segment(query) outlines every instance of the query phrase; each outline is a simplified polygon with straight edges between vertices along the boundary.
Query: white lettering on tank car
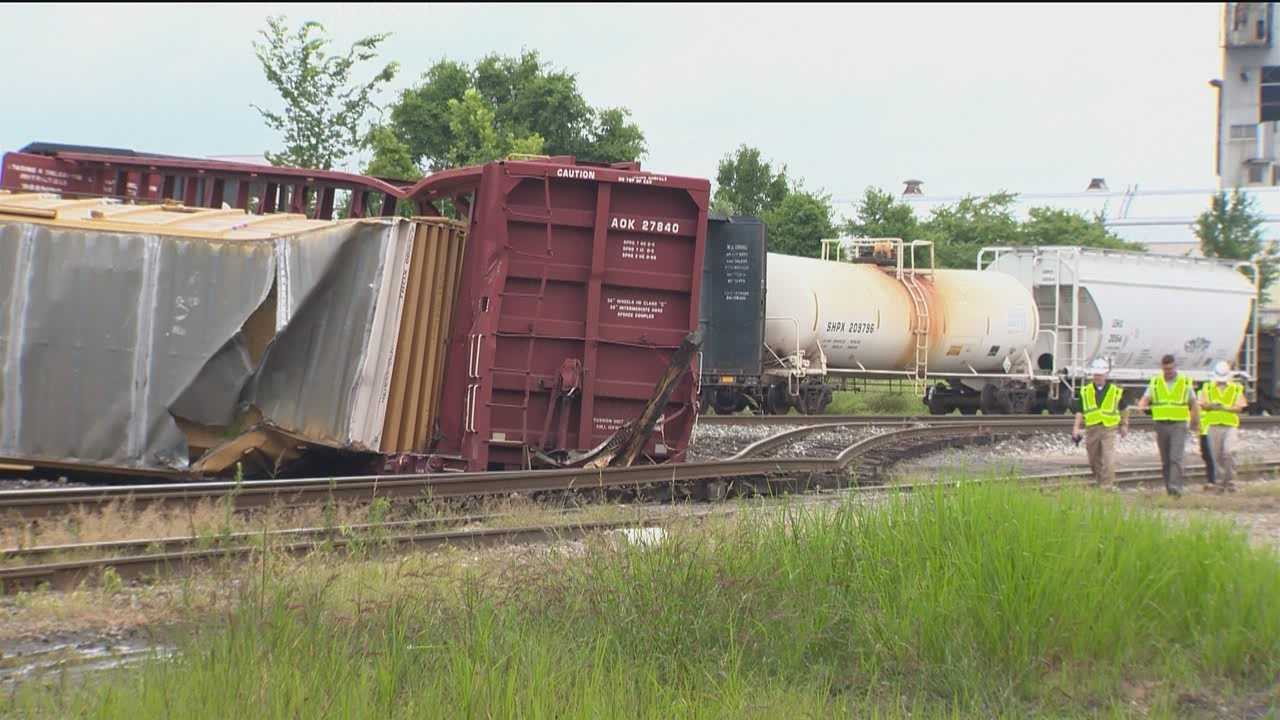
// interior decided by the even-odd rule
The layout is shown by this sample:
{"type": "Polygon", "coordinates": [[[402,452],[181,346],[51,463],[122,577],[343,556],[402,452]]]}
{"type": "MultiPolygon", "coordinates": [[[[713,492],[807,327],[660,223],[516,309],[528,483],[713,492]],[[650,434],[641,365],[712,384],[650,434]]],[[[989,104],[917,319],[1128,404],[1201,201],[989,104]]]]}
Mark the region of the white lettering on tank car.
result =
{"type": "Polygon", "coordinates": [[[563,178],[592,180],[596,180],[596,174],[594,170],[573,168],[557,168],[556,173],[556,177],[563,178]]]}

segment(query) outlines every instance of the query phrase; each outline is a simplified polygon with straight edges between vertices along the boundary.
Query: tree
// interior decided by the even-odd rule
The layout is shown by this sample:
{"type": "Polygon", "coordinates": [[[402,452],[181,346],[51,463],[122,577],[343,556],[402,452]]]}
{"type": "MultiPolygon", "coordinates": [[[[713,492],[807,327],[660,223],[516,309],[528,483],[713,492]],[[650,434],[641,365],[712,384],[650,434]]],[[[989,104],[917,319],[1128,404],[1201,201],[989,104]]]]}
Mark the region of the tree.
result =
{"type": "Polygon", "coordinates": [[[630,121],[630,111],[622,107],[600,109],[596,113],[596,120],[589,133],[590,156],[601,162],[615,163],[636,161],[646,153],[646,145],[644,135],[636,124],[630,121]]]}
{"type": "Polygon", "coordinates": [[[910,205],[898,201],[892,193],[868,186],[865,191],[862,200],[856,204],[856,217],[845,224],[843,231],[850,236],[870,238],[900,238],[908,241],[920,238],[922,230],[914,210],[910,205]]]}
{"type": "Polygon", "coordinates": [[[783,254],[816,257],[820,255],[822,239],[832,237],[835,231],[831,219],[831,206],[829,196],[796,188],[789,192],[773,207],[766,209],[762,216],[767,228],[769,250],[783,254]]]}
{"type": "Polygon", "coordinates": [[[462,99],[452,99],[448,101],[448,117],[452,143],[445,158],[450,166],[462,166],[487,162],[514,153],[538,154],[542,152],[544,139],[535,133],[524,137],[516,138],[509,129],[505,129],[496,122],[495,113],[474,88],[466,90],[462,99]]]}
{"type": "Polygon", "coordinates": [[[366,137],[365,144],[373,153],[373,158],[365,167],[363,173],[370,176],[398,181],[413,181],[422,178],[422,172],[413,161],[408,146],[398,138],[390,128],[384,125],[379,125],[372,128],[366,137]]]}
{"type": "Polygon", "coordinates": [[[981,197],[967,196],[954,204],[933,209],[931,216],[923,225],[923,237],[933,242],[936,262],[939,266],[949,268],[974,268],[979,248],[986,246],[1020,244],[1021,227],[1013,212],[1014,194],[1003,192],[981,197]]]}
{"type": "Polygon", "coordinates": [[[330,42],[322,25],[316,22],[306,22],[293,32],[288,31],[284,17],[272,17],[267,19],[267,28],[261,31],[262,41],[252,44],[267,79],[276,89],[285,104],[283,112],[276,112],[254,105],[270,128],[284,134],[284,151],[264,153],[271,164],[323,169],[330,169],[354,153],[361,143],[366,116],[376,108],[373,98],[379,88],[394,78],[398,65],[393,62],[386,64],[366,82],[355,82],[352,78],[357,65],[375,59],[378,45],[387,38],[387,34],[371,35],[355,41],[345,55],[329,55],[328,48],[330,42]]]}
{"type": "Polygon", "coordinates": [[[713,204],[715,210],[729,214],[761,217],[769,210],[780,204],[790,191],[786,175],[786,165],[780,166],[776,173],[770,164],[762,159],[761,152],[756,148],[743,144],[735,151],[725,156],[720,162],[718,167],[713,204]]]}
{"type": "Polygon", "coordinates": [[[1028,212],[1028,219],[1022,222],[1020,244],[1030,246],[1056,246],[1070,245],[1118,250],[1141,251],[1145,249],[1142,245],[1125,241],[1106,228],[1104,218],[1100,215],[1090,218],[1069,210],[1047,207],[1033,207],[1028,212]]]}
{"type": "Polygon", "coordinates": [[[868,188],[856,207],[856,217],[841,228],[849,235],[864,237],[897,237],[905,240],[926,239],[934,243],[936,265],[946,268],[974,268],[978,250],[986,246],[1029,246],[1072,245],[1123,250],[1143,250],[1141,245],[1126,242],[1107,229],[1102,216],[1087,217],[1071,210],[1048,207],[1030,207],[1026,220],[1020,220],[1014,211],[1017,195],[1009,193],[997,193],[986,196],[968,196],[955,203],[935,208],[925,221],[916,217],[915,208],[882,189],[868,188]]]}
{"type": "Polygon", "coordinates": [[[1262,228],[1264,220],[1253,199],[1236,189],[1229,196],[1224,192],[1212,195],[1210,207],[1198,217],[1195,223],[1195,232],[1200,243],[1201,251],[1206,257],[1243,260],[1254,260],[1258,265],[1261,277],[1260,286],[1265,296],[1276,279],[1280,253],[1276,241],[1264,238],[1262,228]]]}
{"type": "Polygon", "coordinates": [[[596,162],[636,161],[646,153],[645,137],[625,108],[593,108],[583,98],[574,75],[563,70],[553,70],[536,51],[528,50],[515,57],[488,55],[472,66],[446,59],[436,63],[424,73],[420,83],[404,91],[390,109],[389,127],[407,148],[413,163],[436,171],[466,158],[468,162],[485,162],[536,146],[541,154],[565,154],[596,162]],[[488,122],[492,135],[478,126],[481,121],[488,122]]]}

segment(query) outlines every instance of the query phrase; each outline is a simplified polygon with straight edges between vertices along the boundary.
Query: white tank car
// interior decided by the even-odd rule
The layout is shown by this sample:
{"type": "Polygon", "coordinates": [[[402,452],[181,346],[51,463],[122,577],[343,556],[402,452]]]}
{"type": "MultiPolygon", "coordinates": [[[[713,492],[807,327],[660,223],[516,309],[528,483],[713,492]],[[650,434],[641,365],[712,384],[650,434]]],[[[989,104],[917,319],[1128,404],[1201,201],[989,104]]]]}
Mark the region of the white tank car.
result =
{"type": "Polygon", "coordinates": [[[1119,252],[1071,247],[991,249],[982,256],[988,272],[1011,277],[1033,292],[1039,311],[1040,327],[1046,331],[1037,340],[1031,353],[1040,373],[1085,378],[1091,360],[1102,357],[1112,363],[1112,379],[1140,385],[1158,370],[1161,355],[1173,353],[1181,370],[1198,380],[1208,378],[1212,365],[1221,360],[1235,362],[1245,340],[1255,292],[1251,279],[1221,261],[1156,254],[1119,252]],[[1079,328],[1073,344],[1072,326],[1079,328]]]}
{"type": "MultiPolygon", "coordinates": [[[[919,322],[911,293],[903,281],[896,278],[892,267],[770,254],[767,261],[766,344],[773,354],[789,359],[801,350],[810,372],[909,372],[915,368],[916,340],[913,331],[919,322]]],[[[1030,291],[1011,276],[967,270],[939,270],[919,278],[929,313],[928,373],[1004,373],[1006,359],[1017,365],[1034,342],[1037,332],[1037,315],[1030,291]]]]}

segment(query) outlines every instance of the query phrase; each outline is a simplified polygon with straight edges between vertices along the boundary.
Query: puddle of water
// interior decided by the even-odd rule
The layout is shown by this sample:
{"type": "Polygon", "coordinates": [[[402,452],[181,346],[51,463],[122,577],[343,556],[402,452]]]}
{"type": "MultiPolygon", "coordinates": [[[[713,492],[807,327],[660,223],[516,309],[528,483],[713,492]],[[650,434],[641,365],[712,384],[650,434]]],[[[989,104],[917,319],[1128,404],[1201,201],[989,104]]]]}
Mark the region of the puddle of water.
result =
{"type": "Polygon", "coordinates": [[[92,641],[76,643],[66,642],[20,648],[0,657],[0,687],[10,688],[27,682],[58,678],[77,679],[92,673],[132,666],[149,659],[165,659],[173,656],[177,650],[169,646],[126,641],[92,641]]]}

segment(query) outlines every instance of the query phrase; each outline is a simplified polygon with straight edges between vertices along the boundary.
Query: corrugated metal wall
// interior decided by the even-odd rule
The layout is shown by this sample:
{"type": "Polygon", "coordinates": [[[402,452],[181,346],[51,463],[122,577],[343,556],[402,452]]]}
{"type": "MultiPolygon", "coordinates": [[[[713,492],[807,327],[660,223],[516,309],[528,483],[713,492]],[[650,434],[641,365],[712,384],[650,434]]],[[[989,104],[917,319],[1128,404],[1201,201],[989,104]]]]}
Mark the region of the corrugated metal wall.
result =
{"type": "Polygon", "coordinates": [[[424,451],[432,438],[438,417],[446,347],[466,237],[464,224],[441,218],[415,218],[417,226],[404,305],[381,446],[383,453],[424,451]]]}

